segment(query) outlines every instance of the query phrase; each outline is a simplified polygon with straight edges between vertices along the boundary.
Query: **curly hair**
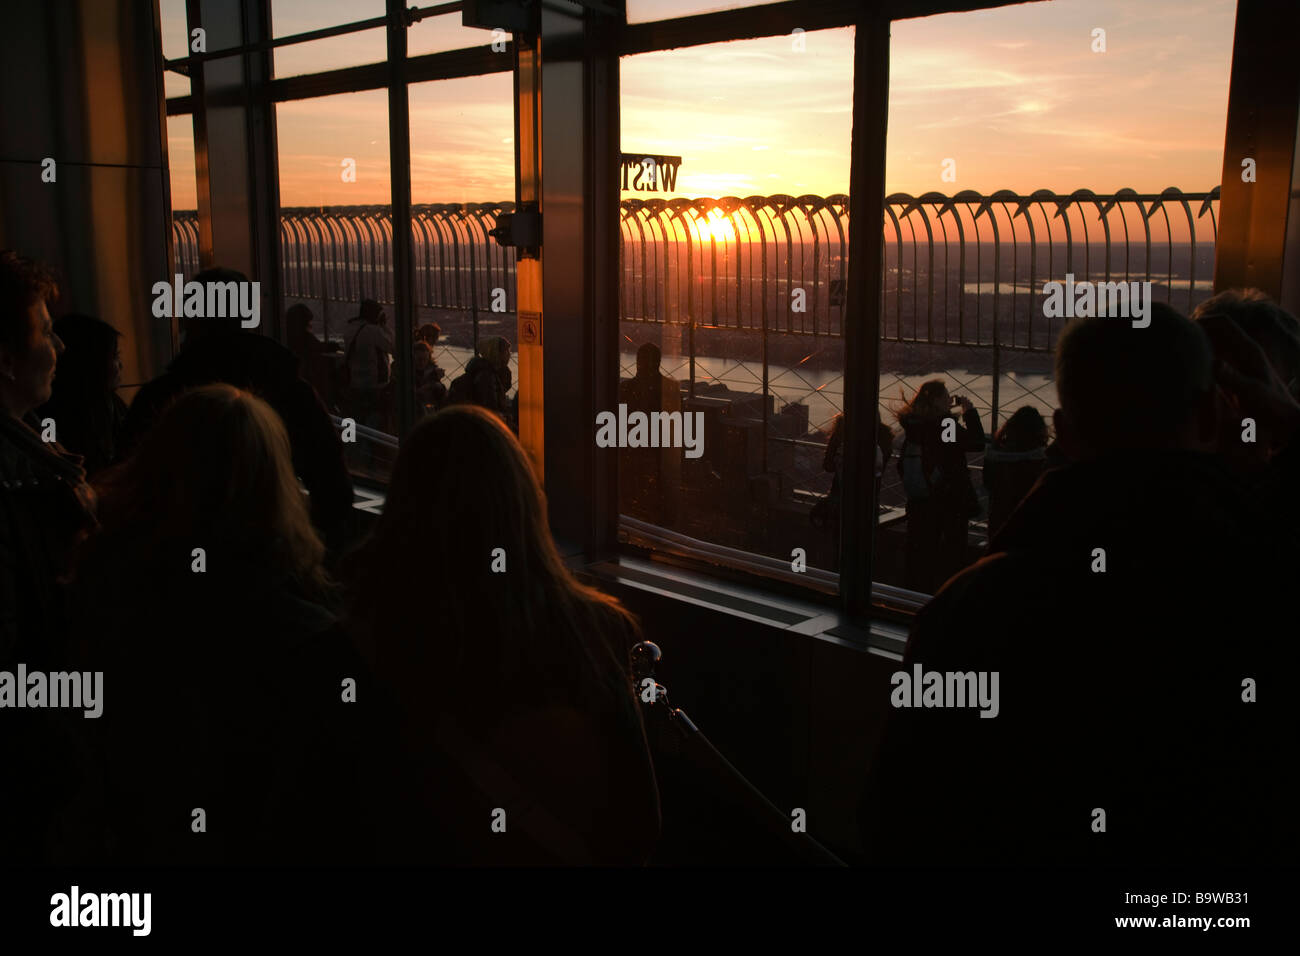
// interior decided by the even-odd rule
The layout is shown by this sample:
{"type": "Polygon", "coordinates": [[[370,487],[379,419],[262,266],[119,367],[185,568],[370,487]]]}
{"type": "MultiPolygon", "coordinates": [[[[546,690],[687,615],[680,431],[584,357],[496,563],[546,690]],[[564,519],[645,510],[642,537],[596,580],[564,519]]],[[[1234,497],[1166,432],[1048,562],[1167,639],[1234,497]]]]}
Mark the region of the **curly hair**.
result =
{"type": "Polygon", "coordinates": [[[50,305],[58,298],[58,287],[53,275],[46,267],[11,250],[0,250],[0,345],[20,354],[27,351],[29,331],[27,311],[40,300],[50,305]]]}

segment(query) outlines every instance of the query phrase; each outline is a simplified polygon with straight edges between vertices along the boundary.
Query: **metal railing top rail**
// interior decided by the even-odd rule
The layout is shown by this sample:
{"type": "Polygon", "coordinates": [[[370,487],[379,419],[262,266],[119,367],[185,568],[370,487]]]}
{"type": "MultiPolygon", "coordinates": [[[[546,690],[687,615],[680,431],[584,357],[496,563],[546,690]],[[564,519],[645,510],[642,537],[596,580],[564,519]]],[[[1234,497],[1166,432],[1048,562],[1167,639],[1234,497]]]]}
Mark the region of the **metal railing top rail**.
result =
{"type": "MultiPolygon", "coordinates": [[[[902,344],[960,345],[1009,351],[1050,352],[1059,329],[1041,307],[1042,283],[1049,279],[1138,278],[1151,283],[1154,295],[1190,310],[1209,292],[1220,189],[1190,193],[1171,187],[1156,193],[1123,188],[1111,193],[1035,191],[893,193],[886,197],[882,339],[902,344]]],[[[624,321],[689,326],[693,348],[696,329],[840,337],[845,319],[848,196],[826,195],[624,199],[620,204],[620,316],[624,321]]],[[[286,295],[325,301],[392,300],[390,207],[371,205],[282,208],[282,265],[286,295]]],[[[500,290],[513,300],[514,250],[500,248],[488,235],[498,215],[515,209],[512,201],[412,205],[419,305],[467,312],[500,311],[500,290]]],[[[193,273],[198,261],[197,213],[182,210],[174,215],[177,268],[193,273]]]]}

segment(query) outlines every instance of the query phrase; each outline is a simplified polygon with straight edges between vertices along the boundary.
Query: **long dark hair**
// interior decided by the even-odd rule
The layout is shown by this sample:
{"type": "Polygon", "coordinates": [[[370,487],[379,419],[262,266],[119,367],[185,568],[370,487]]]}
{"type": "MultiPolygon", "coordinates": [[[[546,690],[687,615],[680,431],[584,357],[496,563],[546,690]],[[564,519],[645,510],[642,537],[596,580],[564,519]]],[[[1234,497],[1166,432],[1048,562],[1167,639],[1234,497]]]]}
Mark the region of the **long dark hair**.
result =
{"type": "Polygon", "coordinates": [[[949,411],[940,397],[946,386],[942,379],[932,379],[922,384],[909,402],[900,386],[901,405],[895,409],[896,419],[901,423],[904,418],[913,417],[938,420],[946,416],[949,411]]]}
{"type": "Polygon", "coordinates": [[[522,447],[495,416],[475,406],[459,404],[420,422],[403,442],[392,475],[383,516],[371,537],[344,561],[344,574],[354,588],[351,616],[363,650],[378,676],[392,684],[406,704],[473,717],[484,728],[529,706],[568,705],[588,713],[635,712],[631,685],[621,662],[638,631],[634,620],[616,600],[578,582],[560,559],[548,529],[544,496],[522,447]]]}
{"type": "Polygon", "coordinates": [[[1015,452],[1031,451],[1035,449],[1045,447],[1048,441],[1048,430],[1045,420],[1040,412],[1032,406],[1023,406],[1012,414],[995,435],[995,443],[1001,450],[1015,452]]]}
{"type": "Polygon", "coordinates": [[[188,554],[195,545],[234,557],[242,567],[279,574],[301,586],[305,597],[322,598],[330,596],[332,584],[323,568],[324,546],[313,527],[294,473],[289,440],[279,416],[263,400],[235,387],[218,383],[189,391],[172,403],[132,457],[94,482],[100,497],[101,531],[86,544],[78,566],[96,565],[96,573],[84,577],[111,579],[121,574],[140,576],[161,566],[189,568],[188,554]],[[177,564],[177,555],[185,555],[185,564],[177,564]]]}

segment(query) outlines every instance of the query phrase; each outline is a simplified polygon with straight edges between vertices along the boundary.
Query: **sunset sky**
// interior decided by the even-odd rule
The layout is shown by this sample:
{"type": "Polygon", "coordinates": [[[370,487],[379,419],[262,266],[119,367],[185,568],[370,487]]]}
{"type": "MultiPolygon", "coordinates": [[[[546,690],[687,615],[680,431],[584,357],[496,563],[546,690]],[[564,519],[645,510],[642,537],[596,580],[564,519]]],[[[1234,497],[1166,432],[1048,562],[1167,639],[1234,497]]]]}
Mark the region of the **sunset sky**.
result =
{"type": "MultiPolygon", "coordinates": [[[[1235,3],[1231,0],[1055,0],[896,22],[892,30],[887,192],[1031,190],[1158,191],[1168,186],[1205,191],[1220,182],[1235,3]],[[1106,52],[1092,52],[1094,27],[1106,30],[1106,52]],[[954,159],[956,182],[941,180],[941,163],[954,159]]],[[[807,32],[800,52],[791,36],[706,46],[624,58],[622,65],[623,151],[683,156],[675,194],[624,192],[624,197],[833,194],[848,191],[853,30],[807,32]]],[[[506,73],[411,86],[412,190],[414,202],[486,201],[513,198],[511,79],[506,73]]],[[[281,104],[277,111],[282,205],[386,204],[389,200],[387,101],[383,90],[281,104]],[[356,183],[343,183],[340,174],[343,159],[356,160],[356,183]]],[[[278,76],[371,63],[383,58],[384,32],[376,30],[277,52],[278,76]]],[[[278,36],[383,14],[383,0],[278,0],[273,7],[278,36]]],[[[192,128],[188,116],[168,120],[174,209],[194,208],[192,128]]],[[[457,13],[416,24],[409,35],[414,54],[490,42],[490,33],[461,27],[457,13]]],[[[724,0],[639,0],[628,5],[633,20],[744,5],[724,0]]],[[[162,0],[165,56],[184,56],[183,1],[162,0]]],[[[188,92],[188,81],[169,73],[168,96],[188,92]]]]}

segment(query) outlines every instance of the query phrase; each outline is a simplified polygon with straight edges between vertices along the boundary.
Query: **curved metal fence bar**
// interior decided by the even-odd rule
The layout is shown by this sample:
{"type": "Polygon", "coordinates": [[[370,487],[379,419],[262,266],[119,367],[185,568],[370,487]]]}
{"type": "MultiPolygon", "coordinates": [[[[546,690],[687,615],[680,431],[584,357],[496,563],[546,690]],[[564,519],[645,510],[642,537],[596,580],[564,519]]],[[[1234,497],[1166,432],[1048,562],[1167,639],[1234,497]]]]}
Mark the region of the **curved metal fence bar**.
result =
{"type": "MultiPolygon", "coordinates": [[[[996,428],[1000,403],[1036,402],[1049,406],[1050,354],[1067,317],[1046,314],[1044,284],[1053,281],[1150,283],[1151,297],[1187,313],[1211,294],[1220,189],[1189,193],[1172,187],[1157,193],[1072,191],[894,194],[884,197],[880,350],[883,401],[893,385],[914,387],[915,375],[945,370],[964,392],[977,378],[992,391],[979,400],[996,428]]],[[[784,486],[824,493],[827,479],[817,450],[842,406],[842,343],[847,311],[848,195],[625,199],[620,204],[619,309],[625,365],[640,339],[662,343],[665,372],[697,389],[725,385],[762,424],[762,466],[782,473],[784,486]]],[[[339,331],[362,298],[393,302],[392,220],[388,206],[290,207],[281,209],[279,262],[284,297],[318,304],[325,338],[339,331]]],[[[515,252],[490,238],[498,216],[514,211],[514,202],[412,205],[414,284],[419,321],[452,319],[462,339],[477,342],[482,318],[516,311],[515,252]]],[[[173,213],[174,269],[189,279],[200,269],[200,225],[195,211],[173,213]]],[[[885,479],[886,498],[895,491],[892,474],[885,479]]],[[[462,361],[448,352],[443,364],[462,361]]]]}
{"type": "Polygon", "coordinates": [[[172,230],[173,234],[173,272],[184,275],[186,280],[199,270],[199,230],[198,215],[196,211],[180,211],[173,214],[172,230]]]}
{"type": "MultiPolygon", "coordinates": [[[[1151,282],[1154,297],[1188,312],[1209,293],[1217,225],[1218,190],[1192,194],[1172,187],[1157,194],[1140,194],[1128,188],[1103,196],[1082,188],[1066,196],[1042,190],[1024,196],[1004,189],[988,196],[972,192],[889,195],[886,200],[882,338],[898,343],[958,344],[1032,351],[1050,351],[1061,323],[1043,314],[1043,283],[1051,280],[1151,282]]],[[[782,196],[684,200],[627,200],[621,203],[620,308],[622,320],[818,336],[842,336],[844,326],[848,197],[782,196]]],[[[385,206],[282,209],[280,263],[286,296],[337,301],[393,299],[391,217],[385,206]]],[[[488,234],[500,213],[513,211],[513,203],[417,205],[411,208],[418,305],[428,308],[489,312],[505,296],[507,312],[514,312],[514,250],[499,247],[488,234]]],[[[196,212],[173,214],[174,268],[188,278],[199,270],[199,226],[196,212]]]]}
{"type": "MultiPolygon", "coordinates": [[[[1220,189],[1194,193],[1172,188],[1146,195],[1127,188],[1103,195],[1084,188],[1065,195],[1046,190],[888,195],[883,220],[882,364],[925,345],[938,368],[957,361],[992,372],[994,421],[998,407],[998,379],[1015,366],[1014,354],[1050,353],[1067,318],[1045,313],[1045,282],[1149,282],[1152,298],[1188,312],[1210,295],[1220,189]],[[990,354],[972,363],[953,350],[974,349],[990,354]]],[[[839,194],[623,200],[620,205],[619,308],[622,322],[652,325],[692,388],[738,369],[766,393],[801,388],[804,365],[845,333],[849,197],[839,194]],[[719,348],[729,361],[729,372],[718,371],[719,348]]],[[[411,222],[417,308],[472,315],[475,340],[481,316],[516,310],[515,251],[498,245],[489,234],[500,214],[515,210],[512,202],[413,205],[411,222]]],[[[357,303],[364,297],[393,302],[391,214],[387,206],[295,207],[281,209],[280,266],[285,297],[328,303],[357,303]]],[[[174,269],[189,278],[200,269],[198,214],[184,210],[173,215],[174,269]]],[[[823,408],[839,408],[838,383],[821,383],[823,408]]]]}

